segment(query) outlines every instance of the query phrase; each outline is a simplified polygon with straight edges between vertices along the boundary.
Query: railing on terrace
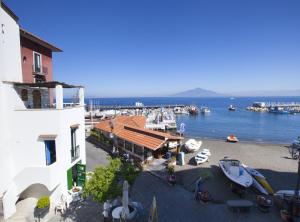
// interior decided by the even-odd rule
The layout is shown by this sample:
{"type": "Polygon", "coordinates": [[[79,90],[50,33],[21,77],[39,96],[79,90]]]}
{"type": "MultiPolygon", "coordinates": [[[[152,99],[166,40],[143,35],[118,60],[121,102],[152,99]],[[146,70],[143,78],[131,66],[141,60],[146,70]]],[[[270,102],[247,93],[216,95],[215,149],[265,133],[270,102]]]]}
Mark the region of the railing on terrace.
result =
{"type": "Polygon", "coordinates": [[[71,151],[71,161],[73,162],[80,157],[80,146],[78,145],[76,146],[74,147],[76,148],[72,148],[71,151]]]}

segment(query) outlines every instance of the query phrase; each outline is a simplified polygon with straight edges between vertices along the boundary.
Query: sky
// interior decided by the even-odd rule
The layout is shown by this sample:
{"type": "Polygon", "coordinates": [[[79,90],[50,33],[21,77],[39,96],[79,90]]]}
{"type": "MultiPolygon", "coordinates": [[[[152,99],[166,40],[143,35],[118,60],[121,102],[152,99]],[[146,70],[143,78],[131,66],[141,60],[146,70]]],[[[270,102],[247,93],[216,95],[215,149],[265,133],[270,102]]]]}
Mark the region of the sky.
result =
{"type": "Polygon", "coordinates": [[[198,87],[224,93],[255,90],[269,90],[300,89],[300,0],[155,0],[38,0],[5,0],[6,4],[19,16],[22,27],[61,48],[64,52],[53,54],[54,79],[57,80],[86,86],[86,96],[105,97],[148,96],[163,96],[198,87]]]}

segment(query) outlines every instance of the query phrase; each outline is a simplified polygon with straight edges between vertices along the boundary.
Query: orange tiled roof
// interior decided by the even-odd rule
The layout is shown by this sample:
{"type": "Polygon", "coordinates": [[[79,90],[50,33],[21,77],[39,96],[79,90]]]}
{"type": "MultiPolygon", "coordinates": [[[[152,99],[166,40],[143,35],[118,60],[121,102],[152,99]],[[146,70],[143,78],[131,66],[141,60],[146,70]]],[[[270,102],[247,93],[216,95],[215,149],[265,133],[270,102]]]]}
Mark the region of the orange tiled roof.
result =
{"type": "Polygon", "coordinates": [[[182,137],[174,136],[170,134],[147,129],[145,129],[146,117],[142,116],[118,116],[113,119],[100,121],[96,126],[97,129],[107,132],[112,133],[118,137],[138,145],[146,147],[153,150],[159,149],[167,140],[178,140],[182,137]],[[112,126],[113,124],[113,130],[112,126]]]}

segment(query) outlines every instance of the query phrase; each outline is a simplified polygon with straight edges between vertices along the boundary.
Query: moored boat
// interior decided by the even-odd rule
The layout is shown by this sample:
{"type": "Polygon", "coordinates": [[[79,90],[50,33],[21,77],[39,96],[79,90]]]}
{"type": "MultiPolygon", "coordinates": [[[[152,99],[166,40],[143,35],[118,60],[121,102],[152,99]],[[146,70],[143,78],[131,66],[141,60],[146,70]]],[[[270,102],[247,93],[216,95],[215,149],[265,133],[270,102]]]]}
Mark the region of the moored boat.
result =
{"type": "Polygon", "coordinates": [[[237,109],[232,105],[231,104],[228,108],[229,111],[235,111],[237,109]]]}
{"type": "Polygon", "coordinates": [[[189,112],[189,114],[193,115],[197,115],[199,112],[198,108],[195,106],[190,106],[188,110],[189,112]]]}
{"type": "Polygon", "coordinates": [[[221,169],[228,179],[229,179],[233,182],[241,186],[246,188],[251,186],[253,183],[253,179],[251,175],[246,171],[239,160],[225,158],[219,161],[219,165],[221,169]]]}
{"type": "Polygon", "coordinates": [[[211,110],[207,107],[201,107],[200,111],[201,111],[202,114],[207,114],[211,112],[211,110]]]}

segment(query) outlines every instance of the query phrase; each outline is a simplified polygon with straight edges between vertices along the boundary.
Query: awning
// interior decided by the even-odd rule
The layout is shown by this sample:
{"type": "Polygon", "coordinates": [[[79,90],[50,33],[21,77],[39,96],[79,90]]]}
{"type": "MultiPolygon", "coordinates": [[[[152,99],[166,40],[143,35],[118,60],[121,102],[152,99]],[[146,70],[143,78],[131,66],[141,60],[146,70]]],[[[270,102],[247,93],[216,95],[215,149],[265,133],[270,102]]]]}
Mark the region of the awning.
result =
{"type": "Polygon", "coordinates": [[[40,134],[38,138],[40,139],[38,140],[55,140],[57,136],[56,134],[42,134],[41,135],[40,134]]]}
{"type": "Polygon", "coordinates": [[[52,81],[50,82],[33,83],[30,83],[14,82],[12,83],[16,86],[32,87],[45,88],[54,88],[58,85],[60,85],[64,88],[83,88],[83,86],[79,86],[63,83],[65,82],[52,81]]]}

